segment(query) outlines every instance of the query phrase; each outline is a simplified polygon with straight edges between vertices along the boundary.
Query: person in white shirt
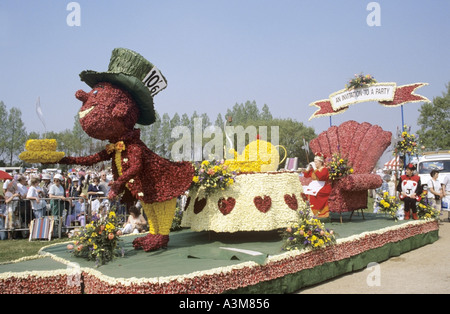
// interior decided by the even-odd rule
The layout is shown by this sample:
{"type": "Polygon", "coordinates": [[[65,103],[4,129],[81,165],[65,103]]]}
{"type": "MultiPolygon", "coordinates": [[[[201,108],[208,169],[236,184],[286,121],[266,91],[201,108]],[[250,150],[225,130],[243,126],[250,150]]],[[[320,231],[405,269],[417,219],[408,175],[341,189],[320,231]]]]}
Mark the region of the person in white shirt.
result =
{"type": "Polygon", "coordinates": [[[430,173],[431,178],[430,179],[427,183],[428,189],[428,196],[427,194],[429,204],[440,211],[441,209],[441,201],[443,197],[443,193],[442,191],[441,184],[438,179],[439,175],[439,171],[433,169],[430,173]]]}
{"type": "Polygon", "coordinates": [[[40,189],[39,186],[40,182],[39,178],[32,178],[31,181],[31,185],[27,193],[27,199],[31,199],[31,204],[35,218],[39,218],[43,217],[44,213],[44,208],[46,208],[46,201],[41,199],[43,193],[40,189]]]}

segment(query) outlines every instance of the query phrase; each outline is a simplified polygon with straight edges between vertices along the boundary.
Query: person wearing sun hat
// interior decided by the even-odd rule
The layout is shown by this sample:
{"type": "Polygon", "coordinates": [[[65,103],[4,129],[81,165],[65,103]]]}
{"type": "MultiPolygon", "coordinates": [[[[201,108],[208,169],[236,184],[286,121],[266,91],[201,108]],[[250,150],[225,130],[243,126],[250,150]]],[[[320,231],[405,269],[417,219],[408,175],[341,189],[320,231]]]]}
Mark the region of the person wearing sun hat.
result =
{"type": "Polygon", "coordinates": [[[319,218],[328,218],[329,214],[328,199],[331,192],[332,187],[329,178],[329,173],[327,167],[325,167],[325,156],[320,152],[315,154],[314,162],[309,164],[307,169],[303,169],[304,176],[307,178],[312,178],[313,182],[308,185],[304,190],[306,195],[308,195],[309,200],[313,214],[319,218]]]}
{"type": "Polygon", "coordinates": [[[409,220],[412,213],[413,220],[418,220],[416,203],[421,200],[422,188],[420,177],[413,172],[416,170],[415,164],[409,163],[406,167],[405,174],[401,176],[397,186],[397,190],[399,193],[399,197],[404,203],[405,220],[409,220]]]}

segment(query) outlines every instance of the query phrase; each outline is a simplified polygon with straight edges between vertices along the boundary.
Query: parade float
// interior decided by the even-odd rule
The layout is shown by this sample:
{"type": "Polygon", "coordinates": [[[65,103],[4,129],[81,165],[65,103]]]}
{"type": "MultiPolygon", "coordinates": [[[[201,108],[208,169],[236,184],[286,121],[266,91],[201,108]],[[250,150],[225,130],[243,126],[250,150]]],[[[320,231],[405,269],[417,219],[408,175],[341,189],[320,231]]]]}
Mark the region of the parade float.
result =
{"type": "MultiPolygon", "coordinates": [[[[0,264],[0,293],[71,293],[75,294],[180,293],[187,294],[210,293],[289,293],[353,271],[364,269],[370,263],[379,262],[438,240],[438,220],[425,217],[419,220],[397,221],[388,216],[367,213],[344,223],[331,220],[325,225],[311,215],[311,210],[302,197],[303,188],[309,183],[300,181],[298,172],[277,172],[280,161],[277,147],[268,142],[257,139],[251,142],[242,153],[233,152],[235,157],[224,161],[204,161],[195,167],[184,163],[174,164],[153,155],[141,145],[138,132],[134,130],[127,136],[118,136],[136,123],[151,123],[153,98],[154,92],[166,86],[165,80],[151,80],[152,75],[161,74],[144,62],[148,67],[126,83],[126,88],[138,88],[136,93],[125,93],[109,82],[97,87],[99,80],[115,80],[115,85],[128,74],[112,70],[104,73],[84,72],[82,78],[95,88],[89,93],[77,92],[77,97],[84,102],[79,115],[88,134],[96,136],[95,130],[91,128],[107,117],[115,119],[117,128],[102,129],[111,142],[101,153],[85,157],[64,157],[59,162],[89,164],[111,158],[117,184],[112,188],[114,198],[121,192],[126,198],[160,205],[189,189],[189,196],[182,223],[186,229],[171,233],[169,246],[168,235],[157,233],[158,217],[156,210],[165,212],[162,223],[167,225],[171,204],[146,208],[150,221],[150,234],[120,236],[121,255],[100,266],[89,259],[76,257],[73,241],[46,246],[36,255],[0,264]],[[151,170],[143,176],[131,176],[129,170],[141,169],[143,162],[151,170]],[[111,108],[102,108],[101,103],[94,107],[85,104],[96,97],[111,108]],[[144,84],[161,82],[152,89],[139,87],[143,80],[144,84]],[[112,97],[120,102],[107,102],[112,97]],[[139,113],[151,118],[144,120],[139,113]],[[138,112],[133,104],[139,104],[138,112]]],[[[330,197],[330,212],[340,214],[367,207],[367,190],[381,183],[369,173],[377,155],[383,152],[390,135],[377,126],[349,121],[338,127],[331,127],[310,143],[313,150],[330,155],[338,153],[352,162],[354,170],[333,182],[333,191],[330,197]]],[[[327,100],[314,103],[320,108],[314,115],[331,115],[345,111],[360,86],[356,86],[351,95],[344,92],[334,98],[337,103],[346,98],[346,102],[337,107],[327,100]]],[[[376,85],[380,93],[390,93],[389,97],[383,94],[378,101],[399,103],[419,86],[403,86],[396,89],[392,83],[385,86],[376,85]]],[[[38,153],[36,159],[24,157],[29,160],[37,160],[47,154],[40,151],[54,152],[54,146],[42,148],[38,144],[27,147],[27,151],[38,153]]],[[[136,60],[115,66],[129,67],[142,58],[136,55],[136,60]]],[[[112,65],[121,57],[112,55],[112,65]]],[[[91,235],[105,231],[93,229],[91,235]]]]}

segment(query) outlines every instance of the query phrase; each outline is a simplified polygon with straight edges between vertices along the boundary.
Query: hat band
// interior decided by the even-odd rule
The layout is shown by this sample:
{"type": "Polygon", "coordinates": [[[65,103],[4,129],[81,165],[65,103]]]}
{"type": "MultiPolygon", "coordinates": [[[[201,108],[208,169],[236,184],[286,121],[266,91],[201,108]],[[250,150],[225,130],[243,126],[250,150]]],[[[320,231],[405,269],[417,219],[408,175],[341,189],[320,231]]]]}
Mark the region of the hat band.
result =
{"type": "Polygon", "coordinates": [[[153,67],[150,71],[144,78],[142,82],[143,82],[144,86],[148,88],[152,97],[153,97],[162,90],[166,88],[167,87],[167,83],[164,77],[159,70],[155,67],[153,67]]]}

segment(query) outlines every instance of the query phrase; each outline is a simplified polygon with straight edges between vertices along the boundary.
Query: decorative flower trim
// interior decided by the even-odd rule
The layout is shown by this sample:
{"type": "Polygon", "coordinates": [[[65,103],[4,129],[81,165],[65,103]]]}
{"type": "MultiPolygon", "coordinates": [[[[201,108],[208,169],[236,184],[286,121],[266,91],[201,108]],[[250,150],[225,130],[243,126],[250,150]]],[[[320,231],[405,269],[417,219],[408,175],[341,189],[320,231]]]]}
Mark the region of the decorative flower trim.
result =
{"type": "MultiPolygon", "coordinates": [[[[439,230],[439,226],[437,220],[416,220],[394,226],[367,232],[337,240],[335,245],[319,250],[314,250],[310,248],[289,251],[268,257],[263,265],[253,262],[245,262],[182,275],[154,277],[148,278],[114,278],[103,274],[94,268],[86,267],[81,268],[84,291],[80,292],[79,287],[67,287],[66,270],[58,270],[46,272],[37,271],[16,273],[0,273],[0,289],[12,293],[22,293],[27,288],[34,293],[64,293],[69,289],[74,289],[67,293],[118,294],[141,293],[191,293],[195,294],[202,293],[216,294],[248,286],[255,285],[261,282],[275,279],[307,269],[311,269],[320,265],[346,259],[383,246],[390,243],[395,243],[419,235],[439,230]]],[[[71,263],[52,254],[44,252],[43,254],[65,264],[71,263]]]]}

